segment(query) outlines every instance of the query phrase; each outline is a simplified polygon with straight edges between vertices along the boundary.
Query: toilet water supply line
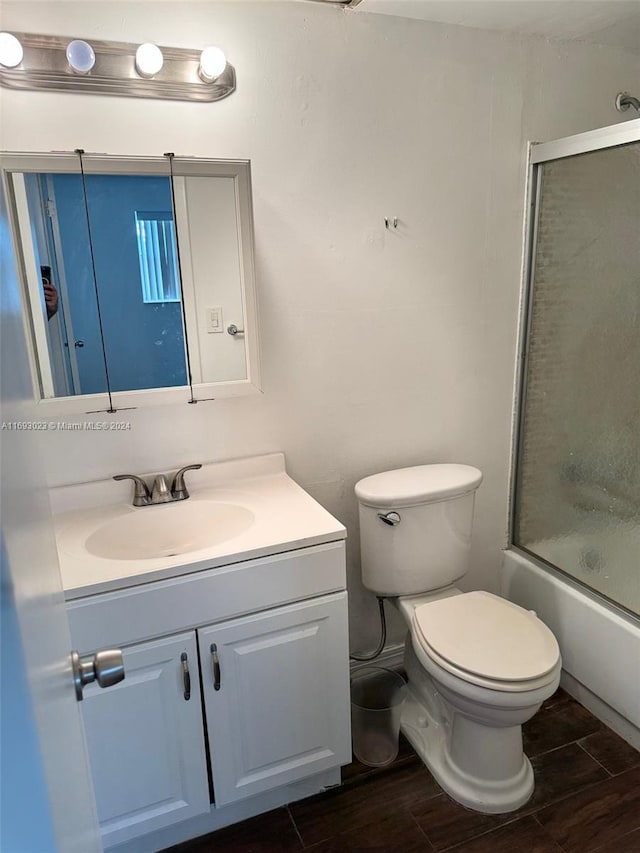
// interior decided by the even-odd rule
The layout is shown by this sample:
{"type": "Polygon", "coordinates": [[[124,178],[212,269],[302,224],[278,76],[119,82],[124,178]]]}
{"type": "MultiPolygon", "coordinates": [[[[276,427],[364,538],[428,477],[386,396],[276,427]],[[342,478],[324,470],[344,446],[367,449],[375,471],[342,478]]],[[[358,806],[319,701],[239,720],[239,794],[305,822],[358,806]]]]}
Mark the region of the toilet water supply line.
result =
{"type": "Polygon", "coordinates": [[[377,596],[379,607],[381,630],[381,635],[379,643],[374,652],[367,655],[362,655],[350,654],[350,660],[361,662],[369,662],[379,657],[383,650],[386,643],[386,621],[384,607],[384,597],[377,596]]]}

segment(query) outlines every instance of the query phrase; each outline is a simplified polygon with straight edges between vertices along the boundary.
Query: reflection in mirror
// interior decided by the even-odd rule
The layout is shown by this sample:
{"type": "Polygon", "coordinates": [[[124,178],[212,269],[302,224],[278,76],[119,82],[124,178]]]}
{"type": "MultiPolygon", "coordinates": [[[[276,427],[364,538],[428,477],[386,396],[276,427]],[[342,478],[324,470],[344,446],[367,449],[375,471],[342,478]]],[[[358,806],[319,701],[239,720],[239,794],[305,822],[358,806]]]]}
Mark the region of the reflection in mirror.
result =
{"type": "MultiPolygon", "coordinates": [[[[168,389],[180,391],[179,399],[207,399],[259,390],[259,375],[249,163],[242,161],[210,161],[181,158],[129,158],[83,155],[81,161],[69,155],[8,155],[2,170],[12,199],[15,234],[21,256],[33,335],[34,369],[43,399],[120,393],[115,405],[140,405],[140,391],[153,390],[156,396],[143,398],[151,402],[169,401],[168,389]]],[[[99,409],[100,400],[87,404],[99,409]]]]}
{"type": "Polygon", "coordinates": [[[30,224],[38,260],[45,258],[50,275],[49,294],[56,288],[58,323],[51,317],[47,325],[54,393],[44,396],[61,396],[187,385],[185,351],[170,178],[161,176],[99,175],[61,174],[25,174],[30,224]],[[58,328],[63,342],[62,348],[55,346],[58,328]],[[64,372],[66,383],[59,379],[64,372]]]}
{"type": "Polygon", "coordinates": [[[32,325],[42,366],[41,375],[42,395],[48,397],[107,392],[106,364],[100,336],[95,282],[90,262],[84,265],[81,276],[67,276],[67,265],[73,269],[81,265],[81,259],[89,256],[89,237],[87,221],[83,207],[77,205],[78,197],[82,202],[82,180],[80,174],[27,174],[14,175],[15,200],[24,244],[28,288],[32,311],[32,325]],[[58,215],[56,203],[56,191],[60,190],[62,223],[58,215]]]}
{"type": "Polygon", "coordinates": [[[190,364],[194,383],[211,383],[247,378],[247,368],[244,341],[244,314],[240,243],[240,231],[236,223],[236,199],[235,180],[230,177],[176,176],[174,180],[176,211],[181,249],[181,262],[185,293],[185,315],[189,338],[190,364]],[[233,335],[227,331],[233,325],[238,331],[233,335]]]}
{"type": "MultiPolygon", "coordinates": [[[[66,261],[67,281],[81,282],[94,264],[110,391],[126,391],[186,385],[187,379],[176,243],[170,177],[156,176],[87,174],[85,180],[86,203],[91,237],[91,253],[76,254],[74,268],[66,261]]],[[[75,196],[67,200],[71,216],[82,205],[75,196]]],[[[57,196],[58,219],[63,222],[62,198],[57,196]]],[[[91,330],[91,337],[101,334],[98,327],[91,330]]]]}

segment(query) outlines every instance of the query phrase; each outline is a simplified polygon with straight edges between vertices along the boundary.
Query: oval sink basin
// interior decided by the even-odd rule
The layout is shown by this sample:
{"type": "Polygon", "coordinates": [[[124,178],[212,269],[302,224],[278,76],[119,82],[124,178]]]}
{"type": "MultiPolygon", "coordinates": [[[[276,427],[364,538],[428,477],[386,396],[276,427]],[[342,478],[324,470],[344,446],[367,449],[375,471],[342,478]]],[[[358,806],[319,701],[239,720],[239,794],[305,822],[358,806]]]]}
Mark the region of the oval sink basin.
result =
{"type": "Polygon", "coordinates": [[[141,508],[106,522],[86,539],[85,548],[94,556],[117,560],[136,560],[177,556],[215,546],[238,535],[248,529],[254,523],[254,514],[243,506],[211,501],[194,501],[190,499],[184,502],[158,505],[141,508]]]}

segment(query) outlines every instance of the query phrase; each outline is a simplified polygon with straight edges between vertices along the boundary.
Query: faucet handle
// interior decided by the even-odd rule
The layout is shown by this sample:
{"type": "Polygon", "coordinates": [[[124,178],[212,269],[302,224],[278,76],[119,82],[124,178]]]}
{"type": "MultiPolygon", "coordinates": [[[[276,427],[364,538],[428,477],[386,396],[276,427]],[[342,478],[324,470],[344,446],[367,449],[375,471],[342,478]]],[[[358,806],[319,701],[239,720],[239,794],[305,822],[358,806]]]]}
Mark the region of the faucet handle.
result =
{"type": "Polygon", "coordinates": [[[171,488],[171,493],[174,500],[183,500],[189,498],[189,493],[186,487],[184,479],[184,473],[189,470],[197,470],[201,468],[203,464],[199,463],[197,464],[187,465],[179,470],[174,476],[171,488]]]}
{"type": "Polygon", "coordinates": [[[113,479],[117,481],[128,479],[134,480],[135,485],[133,503],[134,506],[146,506],[151,502],[151,498],[148,487],[142,478],[131,474],[121,474],[119,475],[114,475],[113,479]]]}

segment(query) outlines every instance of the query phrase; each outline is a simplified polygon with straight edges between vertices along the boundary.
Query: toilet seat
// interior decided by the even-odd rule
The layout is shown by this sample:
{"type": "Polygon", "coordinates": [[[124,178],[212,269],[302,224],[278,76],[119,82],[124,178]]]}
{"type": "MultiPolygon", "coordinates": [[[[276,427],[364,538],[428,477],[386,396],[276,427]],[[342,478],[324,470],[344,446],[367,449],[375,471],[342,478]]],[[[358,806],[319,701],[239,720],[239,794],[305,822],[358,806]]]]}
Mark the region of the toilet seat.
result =
{"type": "Polygon", "coordinates": [[[477,591],[436,600],[419,605],[414,612],[412,622],[414,639],[433,663],[462,680],[486,688],[511,692],[528,691],[544,685],[555,677],[560,660],[560,652],[554,635],[533,613],[491,593],[477,591]]]}

